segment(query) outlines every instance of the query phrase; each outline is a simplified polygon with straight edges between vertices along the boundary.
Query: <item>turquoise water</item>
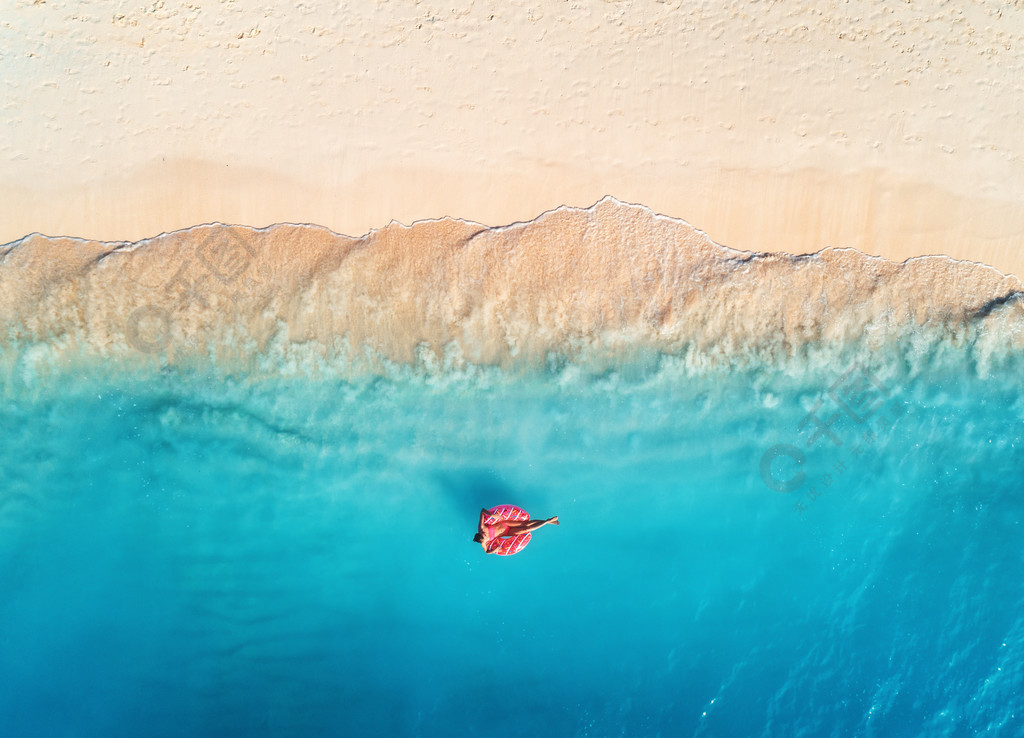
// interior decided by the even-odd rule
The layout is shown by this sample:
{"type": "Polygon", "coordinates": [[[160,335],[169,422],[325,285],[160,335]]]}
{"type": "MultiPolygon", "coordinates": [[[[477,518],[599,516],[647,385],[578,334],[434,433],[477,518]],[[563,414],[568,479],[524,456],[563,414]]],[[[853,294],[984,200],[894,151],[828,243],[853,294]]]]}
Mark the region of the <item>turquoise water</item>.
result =
{"type": "Polygon", "coordinates": [[[549,735],[553,736],[1024,735],[1024,494],[1024,403],[1017,373],[910,375],[882,365],[836,366],[794,377],[781,374],[694,378],[662,368],[592,377],[568,368],[542,375],[380,380],[363,382],[217,380],[200,376],[69,379],[10,396],[0,411],[0,725],[8,736],[211,735],[549,735]],[[481,506],[520,504],[535,517],[560,516],[561,526],[540,529],[527,549],[514,557],[486,556],[471,540],[481,506]]]}

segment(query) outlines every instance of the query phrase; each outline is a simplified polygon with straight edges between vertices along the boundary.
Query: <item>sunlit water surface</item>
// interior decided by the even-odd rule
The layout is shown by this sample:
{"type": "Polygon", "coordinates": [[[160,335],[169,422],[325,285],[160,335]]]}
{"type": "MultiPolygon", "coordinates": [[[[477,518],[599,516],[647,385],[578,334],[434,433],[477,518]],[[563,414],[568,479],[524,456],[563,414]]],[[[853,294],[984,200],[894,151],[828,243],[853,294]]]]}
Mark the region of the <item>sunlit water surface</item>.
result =
{"type": "Polygon", "coordinates": [[[696,379],[658,370],[591,377],[568,369],[538,376],[386,381],[225,382],[198,377],[62,380],[61,387],[7,400],[0,412],[0,732],[8,736],[212,735],[592,735],[1019,735],[1024,733],[1024,494],[1024,408],[1016,375],[914,377],[851,365],[791,377],[781,374],[696,379]],[[540,529],[527,549],[514,557],[486,556],[471,540],[480,508],[515,503],[541,518],[558,514],[562,525],[540,529]]]}

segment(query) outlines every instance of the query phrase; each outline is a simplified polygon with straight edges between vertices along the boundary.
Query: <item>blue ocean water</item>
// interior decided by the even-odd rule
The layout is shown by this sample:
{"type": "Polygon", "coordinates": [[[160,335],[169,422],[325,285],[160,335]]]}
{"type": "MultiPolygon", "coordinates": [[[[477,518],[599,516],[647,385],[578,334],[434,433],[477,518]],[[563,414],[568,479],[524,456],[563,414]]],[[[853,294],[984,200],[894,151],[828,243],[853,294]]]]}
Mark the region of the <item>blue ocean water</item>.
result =
{"type": "Polygon", "coordinates": [[[179,374],[53,380],[52,386],[10,395],[0,414],[0,733],[6,736],[350,735],[761,736],[1024,735],[1024,482],[1024,404],[1018,372],[909,372],[880,363],[836,365],[792,376],[777,372],[699,377],[662,367],[591,375],[566,367],[548,373],[365,380],[252,381],[179,374]],[[559,516],[562,525],[539,530],[526,550],[513,557],[486,556],[471,540],[481,507],[517,503],[536,517],[559,516]]]}

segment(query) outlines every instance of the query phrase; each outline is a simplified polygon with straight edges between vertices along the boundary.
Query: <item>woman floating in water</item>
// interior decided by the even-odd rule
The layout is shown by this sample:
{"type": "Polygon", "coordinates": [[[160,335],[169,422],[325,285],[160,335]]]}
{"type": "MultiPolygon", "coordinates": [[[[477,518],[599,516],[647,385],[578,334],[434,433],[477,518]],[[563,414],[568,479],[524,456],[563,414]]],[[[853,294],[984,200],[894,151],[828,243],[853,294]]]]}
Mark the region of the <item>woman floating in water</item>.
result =
{"type": "Polygon", "coordinates": [[[530,520],[527,512],[513,505],[500,505],[489,510],[481,509],[477,533],[472,540],[481,544],[486,553],[496,553],[502,555],[510,555],[522,550],[530,540],[531,532],[547,524],[560,525],[557,516],[544,520],[530,520]]]}

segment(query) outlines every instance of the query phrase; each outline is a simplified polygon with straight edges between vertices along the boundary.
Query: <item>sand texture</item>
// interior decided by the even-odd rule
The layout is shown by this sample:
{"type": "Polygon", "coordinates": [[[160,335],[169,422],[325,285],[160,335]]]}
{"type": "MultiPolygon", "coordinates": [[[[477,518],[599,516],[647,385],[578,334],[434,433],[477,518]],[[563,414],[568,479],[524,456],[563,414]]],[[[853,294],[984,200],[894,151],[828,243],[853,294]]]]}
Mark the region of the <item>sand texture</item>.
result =
{"type": "Polygon", "coordinates": [[[586,207],[608,194],[696,223],[717,242],[745,250],[802,253],[849,246],[897,260],[933,252],[988,263],[1007,273],[1024,274],[1024,55],[1024,4],[1015,3],[800,2],[460,1],[442,5],[412,0],[330,4],[161,0],[138,4],[75,0],[13,0],[3,12],[0,163],[0,244],[33,232],[106,240],[135,240],[207,222],[262,225],[305,221],[357,236],[394,219],[404,223],[448,215],[491,224],[519,222],[561,204],[586,207]]]}
{"type": "Polygon", "coordinates": [[[1020,351],[1024,342],[1024,305],[1021,281],[989,267],[942,257],[921,257],[899,264],[844,248],[807,256],[741,252],[714,244],[705,234],[682,221],[655,215],[649,209],[606,199],[588,209],[559,208],[528,223],[496,228],[450,219],[389,226],[356,240],[316,227],[282,225],[262,230],[223,226],[198,227],[137,243],[107,243],[31,236],[3,250],[0,265],[0,352],[7,374],[31,383],[40,373],[81,361],[129,367],[215,367],[249,374],[362,376],[402,369],[434,375],[478,366],[541,371],[573,364],[598,369],[672,355],[693,371],[807,364],[816,357],[829,361],[851,350],[865,356],[881,353],[924,365],[945,351],[980,369],[1020,351]]]}

